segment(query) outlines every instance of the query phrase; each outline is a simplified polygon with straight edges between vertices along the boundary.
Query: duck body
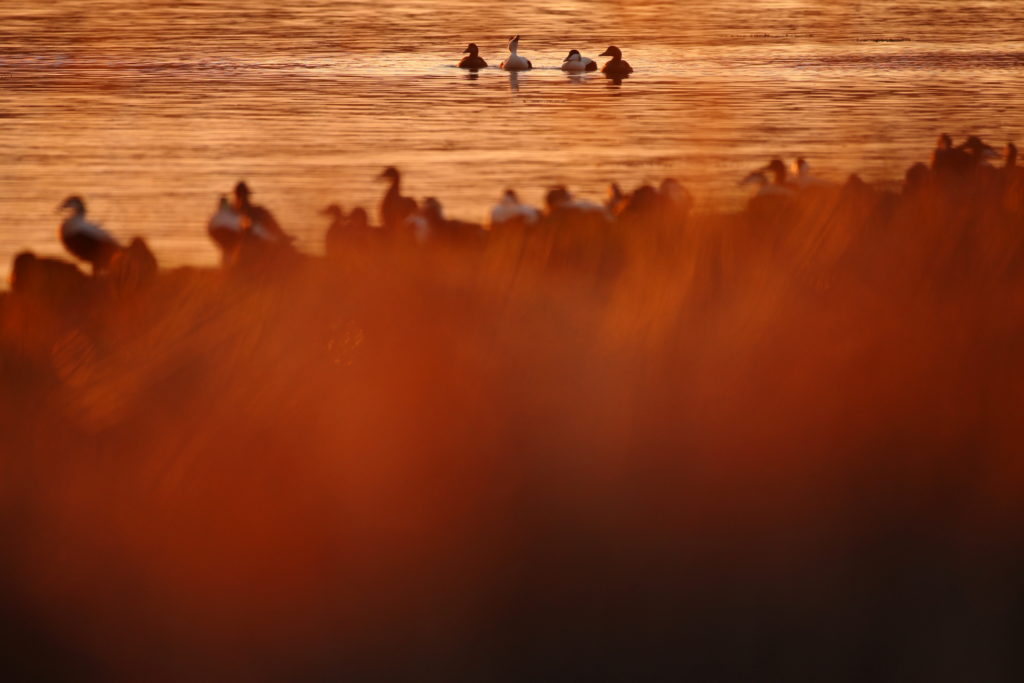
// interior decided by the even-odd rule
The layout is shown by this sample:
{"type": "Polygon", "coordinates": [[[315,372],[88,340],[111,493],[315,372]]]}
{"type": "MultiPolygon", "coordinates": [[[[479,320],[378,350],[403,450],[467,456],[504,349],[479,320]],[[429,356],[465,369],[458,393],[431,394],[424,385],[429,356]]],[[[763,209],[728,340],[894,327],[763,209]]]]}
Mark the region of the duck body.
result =
{"type": "Polygon", "coordinates": [[[579,51],[574,49],[570,51],[568,55],[561,65],[561,69],[564,71],[577,73],[582,72],[589,72],[596,71],[598,66],[594,60],[582,56],[579,51]]]}
{"type": "Polygon", "coordinates": [[[276,219],[270,211],[262,206],[251,203],[250,198],[251,193],[245,182],[239,182],[235,188],[235,198],[234,209],[240,217],[243,235],[258,239],[263,242],[282,245],[290,245],[294,238],[286,234],[276,219]]]}
{"type": "Polygon", "coordinates": [[[378,178],[390,181],[390,185],[381,202],[380,211],[382,227],[388,230],[396,230],[406,226],[408,218],[417,212],[418,206],[414,199],[402,195],[400,187],[401,177],[397,169],[389,166],[378,178]]]}
{"type": "Polygon", "coordinates": [[[84,202],[80,197],[71,196],[61,205],[61,209],[71,209],[72,213],[61,224],[60,237],[65,248],[75,257],[92,265],[94,272],[106,269],[115,255],[122,250],[121,245],[108,233],[97,224],[87,220],[84,202]]]}
{"type": "Polygon", "coordinates": [[[632,73],[633,69],[628,62],[622,59],[622,54],[620,49],[614,46],[610,46],[598,56],[608,56],[612,58],[605,63],[601,70],[604,74],[614,77],[622,77],[632,73]]]}
{"type": "Polygon", "coordinates": [[[518,43],[520,38],[518,34],[511,38],[508,44],[510,55],[500,65],[501,69],[509,71],[519,71],[532,69],[532,63],[527,59],[517,54],[518,43]]]}
{"type": "Polygon", "coordinates": [[[539,211],[535,208],[520,202],[514,190],[508,189],[499,203],[492,208],[489,218],[489,227],[529,226],[537,223],[540,217],[539,211]]]}
{"type": "Polygon", "coordinates": [[[233,208],[226,197],[222,196],[217,210],[208,222],[207,231],[209,236],[223,252],[227,252],[235,248],[242,235],[242,215],[233,208]]]}
{"type": "Polygon", "coordinates": [[[485,60],[479,56],[479,49],[475,43],[470,43],[464,52],[466,56],[462,58],[458,65],[459,68],[472,69],[479,69],[486,68],[487,64],[485,60]]]}

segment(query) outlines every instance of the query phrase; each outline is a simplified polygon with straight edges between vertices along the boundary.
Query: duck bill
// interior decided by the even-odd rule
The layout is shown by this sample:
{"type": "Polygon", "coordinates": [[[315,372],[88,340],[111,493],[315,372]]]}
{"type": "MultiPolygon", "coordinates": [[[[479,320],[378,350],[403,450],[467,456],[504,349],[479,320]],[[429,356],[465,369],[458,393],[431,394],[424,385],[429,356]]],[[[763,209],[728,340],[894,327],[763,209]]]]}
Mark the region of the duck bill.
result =
{"type": "Polygon", "coordinates": [[[606,56],[612,56],[612,54],[608,51],[610,50],[606,50],[599,55],[597,55],[603,57],[606,56]]]}

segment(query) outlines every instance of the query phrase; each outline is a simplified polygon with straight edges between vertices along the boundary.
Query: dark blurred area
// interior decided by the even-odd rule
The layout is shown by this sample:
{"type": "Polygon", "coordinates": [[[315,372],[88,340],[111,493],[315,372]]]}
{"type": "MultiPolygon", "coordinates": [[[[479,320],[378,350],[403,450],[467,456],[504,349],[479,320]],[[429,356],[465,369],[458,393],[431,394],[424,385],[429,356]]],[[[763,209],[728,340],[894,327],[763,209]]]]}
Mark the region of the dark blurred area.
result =
{"type": "Polygon", "coordinates": [[[1024,187],[1017,169],[937,165],[910,173],[905,187],[886,190],[858,182],[755,197],[744,213],[667,216],[641,210],[607,226],[566,216],[532,227],[490,231],[485,244],[360,242],[321,258],[300,257],[264,268],[164,271],[146,282],[96,279],[30,261],[0,302],[0,620],[9,680],[96,681],[260,680],[386,680],[1017,681],[1022,675],[1024,416],[1024,187]]]}

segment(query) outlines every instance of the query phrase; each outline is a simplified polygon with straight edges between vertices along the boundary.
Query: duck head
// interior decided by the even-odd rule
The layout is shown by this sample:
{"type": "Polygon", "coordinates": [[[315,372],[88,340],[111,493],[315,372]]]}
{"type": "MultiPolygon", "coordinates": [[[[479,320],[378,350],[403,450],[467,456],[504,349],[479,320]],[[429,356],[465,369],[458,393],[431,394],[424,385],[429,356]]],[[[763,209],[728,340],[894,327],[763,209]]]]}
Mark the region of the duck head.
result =
{"type": "Polygon", "coordinates": [[[516,54],[518,43],[520,39],[520,35],[516,34],[516,35],[509,38],[508,48],[511,54],[516,54]]]}
{"type": "Polygon", "coordinates": [[[469,54],[472,56],[478,56],[479,48],[475,43],[469,43],[467,47],[464,51],[464,54],[469,54]]]}
{"type": "Polygon", "coordinates": [[[356,228],[364,228],[368,226],[369,220],[366,210],[361,207],[357,207],[351,211],[348,217],[349,225],[356,228]]]}
{"type": "Polygon", "coordinates": [[[936,148],[942,150],[951,150],[953,146],[952,140],[951,136],[947,133],[943,133],[937,138],[936,148]]]}
{"type": "Polygon", "coordinates": [[[394,184],[398,183],[400,179],[400,174],[396,167],[389,166],[378,176],[378,180],[387,180],[394,184]]]}
{"type": "Polygon", "coordinates": [[[344,212],[338,204],[333,203],[320,210],[321,215],[329,216],[334,219],[337,220],[344,216],[344,212]]]}
{"type": "Polygon", "coordinates": [[[574,49],[569,52],[567,57],[562,62],[576,61],[580,61],[582,58],[580,52],[574,49]]]}
{"type": "Polygon", "coordinates": [[[81,197],[77,196],[70,196],[64,200],[64,202],[58,207],[58,211],[62,211],[68,209],[72,209],[75,214],[85,214],[85,204],[81,197]]]}
{"type": "Polygon", "coordinates": [[[622,59],[622,53],[620,49],[615,46],[609,46],[606,50],[598,56],[606,56],[611,57],[614,59],[622,59]]]}
{"type": "Polygon", "coordinates": [[[236,199],[239,204],[247,204],[250,196],[251,196],[251,190],[244,181],[239,181],[234,188],[234,194],[236,199]]]}
{"type": "Polygon", "coordinates": [[[782,184],[785,182],[787,174],[787,168],[781,159],[776,158],[771,160],[769,164],[765,168],[765,170],[775,175],[775,182],[778,184],[782,184]]]}

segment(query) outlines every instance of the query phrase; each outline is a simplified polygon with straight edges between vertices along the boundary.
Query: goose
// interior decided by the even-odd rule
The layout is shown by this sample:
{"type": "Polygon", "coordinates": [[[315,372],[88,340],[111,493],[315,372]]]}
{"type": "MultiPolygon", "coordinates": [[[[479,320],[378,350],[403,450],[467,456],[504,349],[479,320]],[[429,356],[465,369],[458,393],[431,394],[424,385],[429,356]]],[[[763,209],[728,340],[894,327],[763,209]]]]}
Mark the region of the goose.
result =
{"type": "Polygon", "coordinates": [[[572,49],[563,62],[560,68],[564,71],[573,72],[589,72],[597,70],[597,64],[594,60],[582,56],[578,50],[572,49]]]}
{"type": "Polygon", "coordinates": [[[65,248],[75,257],[92,265],[94,274],[107,268],[114,256],[123,249],[114,237],[100,227],[101,225],[87,221],[85,203],[80,196],[70,196],[60,205],[59,210],[71,209],[71,214],[61,224],[60,237],[65,248]]]}
{"type": "Polygon", "coordinates": [[[234,188],[235,201],[234,208],[240,215],[243,231],[247,230],[250,235],[268,243],[279,244],[290,244],[295,239],[285,233],[276,219],[268,209],[250,202],[251,191],[244,181],[239,181],[234,188]]]}
{"type": "Polygon", "coordinates": [[[506,227],[514,225],[526,226],[535,224],[539,219],[540,215],[537,209],[528,205],[521,203],[515,191],[511,189],[507,189],[498,204],[491,209],[488,226],[492,229],[496,227],[506,227]]]}
{"type": "Polygon", "coordinates": [[[472,69],[480,69],[488,67],[486,61],[479,56],[479,47],[474,43],[470,43],[464,52],[467,56],[462,58],[458,65],[459,68],[472,69]]]}
{"type": "Polygon", "coordinates": [[[402,196],[400,191],[401,175],[395,167],[389,166],[380,175],[377,179],[390,181],[390,185],[381,202],[380,209],[382,227],[389,230],[399,229],[406,224],[407,219],[417,211],[418,207],[416,201],[409,197],[402,196]]]}
{"type": "Polygon", "coordinates": [[[524,57],[518,55],[517,51],[520,35],[518,34],[509,39],[508,47],[510,54],[508,58],[501,62],[500,68],[509,71],[519,71],[532,69],[532,63],[524,57]]]}
{"type": "Polygon", "coordinates": [[[242,215],[234,209],[226,196],[222,195],[219,200],[219,204],[217,210],[208,222],[207,231],[209,236],[218,246],[225,253],[231,250],[237,245],[242,233],[242,215]]]}
{"type": "Polygon", "coordinates": [[[633,68],[623,59],[621,50],[615,46],[610,46],[598,56],[608,56],[612,58],[601,68],[602,73],[614,77],[623,77],[633,72],[633,68]]]}

